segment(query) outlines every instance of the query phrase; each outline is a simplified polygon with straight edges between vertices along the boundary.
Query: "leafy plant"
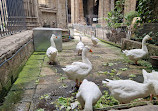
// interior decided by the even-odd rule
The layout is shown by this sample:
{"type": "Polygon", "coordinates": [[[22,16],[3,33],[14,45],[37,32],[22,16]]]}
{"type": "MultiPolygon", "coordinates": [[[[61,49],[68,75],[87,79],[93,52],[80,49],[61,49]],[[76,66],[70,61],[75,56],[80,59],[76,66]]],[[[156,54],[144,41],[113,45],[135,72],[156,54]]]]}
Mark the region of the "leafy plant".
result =
{"type": "Polygon", "coordinates": [[[116,4],[113,11],[108,12],[108,17],[104,19],[108,22],[107,23],[108,27],[112,28],[116,28],[120,26],[121,26],[121,24],[123,20],[123,14],[124,0],[120,0],[116,1],[116,4]]]}
{"type": "Polygon", "coordinates": [[[50,96],[50,94],[45,94],[39,98],[40,100],[43,99],[48,99],[50,96]]]}
{"type": "Polygon", "coordinates": [[[133,78],[137,76],[134,74],[131,74],[128,76],[133,78]]]}
{"type": "Polygon", "coordinates": [[[154,8],[156,7],[152,7],[155,5],[153,5],[155,1],[156,2],[155,0],[138,0],[138,3],[137,10],[141,18],[141,21],[139,22],[144,23],[152,23],[150,22],[155,23],[157,23],[158,21],[158,19],[156,13],[154,13],[154,8]]]}
{"type": "Polygon", "coordinates": [[[120,68],[120,70],[124,71],[128,70],[128,68],[120,68]]]}
{"type": "Polygon", "coordinates": [[[130,11],[132,12],[127,13],[124,17],[126,21],[125,20],[125,24],[129,26],[129,24],[130,26],[134,17],[138,17],[139,16],[138,12],[134,11],[130,11]]]}
{"type": "Polygon", "coordinates": [[[70,103],[74,101],[73,99],[75,98],[71,97],[66,98],[62,97],[59,97],[56,101],[51,103],[51,104],[55,104],[58,109],[59,107],[59,110],[66,109],[66,111],[69,111],[71,108],[71,104],[70,103]]]}
{"type": "Polygon", "coordinates": [[[38,78],[35,82],[35,84],[39,84],[39,80],[38,78]]]}
{"type": "Polygon", "coordinates": [[[141,35],[138,34],[140,33],[136,33],[135,37],[136,36],[135,38],[132,38],[137,41],[141,42],[144,37],[148,34],[152,39],[153,40],[146,41],[151,44],[158,45],[158,32],[156,32],[150,31],[149,33],[145,33],[141,35]]]}
{"type": "Polygon", "coordinates": [[[107,91],[104,91],[103,95],[98,101],[94,107],[97,108],[102,108],[115,105],[118,105],[119,103],[114,97],[109,95],[107,91]]]}
{"type": "Polygon", "coordinates": [[[62,81],[66,79],[66,77],[61,76],[59,80],[58,78],[59,83],[61,81],[62,82],[64,82],[62,81]]]}

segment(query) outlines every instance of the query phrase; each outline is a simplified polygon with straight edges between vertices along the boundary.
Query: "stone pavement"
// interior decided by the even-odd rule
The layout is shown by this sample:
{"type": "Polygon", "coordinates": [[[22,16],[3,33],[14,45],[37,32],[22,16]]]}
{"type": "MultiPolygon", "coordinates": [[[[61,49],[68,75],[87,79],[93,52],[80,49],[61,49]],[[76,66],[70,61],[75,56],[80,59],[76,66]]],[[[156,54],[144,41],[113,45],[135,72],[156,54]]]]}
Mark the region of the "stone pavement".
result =
{"type": "MultiPolygon", "coordinates": [[[[54,66],[47,65],[48,59],[45,54],[45,52],[34,52],[25,65],[23,69],[20,73],[18,78],[12,87],[5,99],[3,106],[0,107],[0,110],[5,111],[48,111],[61,110],[57,109],[53,102],[60,97],[68,97],[75,96],[72,92],[75,84],[72,80],[68,80],[66,76],[61,68],[75,61],[81,61],[81,56],[78,56],[75,47],[79,40],[79,33],[76,33],[75,40],[68,42],[63,42],[63,51],[58,53],[58,65],[54,66]]],[[[149,65],[144,61],[140,61],[139,63],[144,65],[138,66],[130,65],[127,57],[122,54],[120,49],[104,43],[100,42],[98,46],[96,47],[93,46],[91,41],[89,37],[83,36],[83,44],[90,46],[94,53],[88,53],[88,59],[92,62],[93,68],[90,74],[87,79],[94,82],[98,85],[102,92],[107,89],[101,82],[106,78],[113,79],[131,79],[135,80],[139,82],[143,82],[141,71],[142,68],[147,69],[149,65]]],[[[132,108],[126,110],[135,111],[142,111],[140,110],[146,111],[149,109],[152,111],[156,111],[157,106],[147,105],[147,106],[132,108]]]]}

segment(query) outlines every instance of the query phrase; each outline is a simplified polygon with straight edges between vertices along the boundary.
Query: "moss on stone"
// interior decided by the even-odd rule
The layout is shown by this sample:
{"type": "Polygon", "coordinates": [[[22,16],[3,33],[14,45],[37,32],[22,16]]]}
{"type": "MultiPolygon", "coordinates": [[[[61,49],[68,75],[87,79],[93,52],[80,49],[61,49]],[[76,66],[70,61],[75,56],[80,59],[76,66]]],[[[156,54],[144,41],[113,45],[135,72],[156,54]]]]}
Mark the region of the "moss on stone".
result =
{"type": "Polygon", "coordinates": [[[30,88],[35,88],[36,85],[35,82],[38,78],[39,77],[31,77],[29,78],[18,78],[14,84],[13,85],[11,89],[12,90],[22,90],[30,88]]]}
{"type": "Polygon", "coordinates": [[[30,59],[26,62],[25,66],[32,67],[41,67],[43,62],[43,60],[30,60],[30,59]]]}
{"type": "Polygon", "coordinates": [[[5,104],[5,105],[0,106],[0,111],[15,111],[15,105],[13,104],[14,105],[8,104],[10,105],[5,104]]]}
{"type": "Polygon", "coordinates": [[[43,60],[45,56],[46,55],[30,55],[32,56],[28,59],[31,60],[35,60],[40,59],[38,60],[42,59],[43,60]]]}
{"type": "Polygon", "coordinates": [[[6,105],[5,104],[7,105],[10,104],[14,104],[18,103],[21,99],[22,97],[23,92],[24,94],[24,90],[20,90],[16,91],[10,91],[5,98],[5,102],[2,104],[6,105]]]}
{"type": "Polygon", "coordinates": [[[24,67],[22,71],[20,73],[18,77],[21,78],[25,77],[26,78],[34,77],[38,77],[40,73],[40,68],[39,67],[35,67],[27,66],[29,67],[24,67]]]}
{"type": "Polygon", "coordinates": [[[2,87],[5,88],[7,90],[9,90],[11,88],[12,82],[11,84],[11,79],[5,84],[6,85],[2,87]]]}
{"type": "Polygon", "coordinates": [[[117,44],[104,40],[100,39],[99,40],[103,42],[111,45],[116,47],[121,48],[121,46],[117,44]]]}
{"type": "Polygon", "coordinates": [[[31,55],[45,55],[47,53],[45,52],[35,52],[31,55]]]}

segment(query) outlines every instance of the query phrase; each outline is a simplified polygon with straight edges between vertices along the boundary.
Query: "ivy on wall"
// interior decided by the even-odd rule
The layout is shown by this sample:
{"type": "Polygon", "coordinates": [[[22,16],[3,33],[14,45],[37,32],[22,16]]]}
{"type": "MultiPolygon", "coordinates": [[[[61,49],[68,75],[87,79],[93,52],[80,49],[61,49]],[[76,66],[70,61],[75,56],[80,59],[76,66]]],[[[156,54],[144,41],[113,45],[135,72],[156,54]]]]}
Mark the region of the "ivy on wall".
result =
{"type": "Polygon", "coordinates": [[[141,21],[139,22],[144,23],[158,23],[158,17],[157,19],[158,14],[157,16],[155,12],[154,13],[155,9],[154,11],[155,8],[154,5],[156,1],[157,0],[137,0],[137,11],[139,14],[141,18],[141,21]]]}

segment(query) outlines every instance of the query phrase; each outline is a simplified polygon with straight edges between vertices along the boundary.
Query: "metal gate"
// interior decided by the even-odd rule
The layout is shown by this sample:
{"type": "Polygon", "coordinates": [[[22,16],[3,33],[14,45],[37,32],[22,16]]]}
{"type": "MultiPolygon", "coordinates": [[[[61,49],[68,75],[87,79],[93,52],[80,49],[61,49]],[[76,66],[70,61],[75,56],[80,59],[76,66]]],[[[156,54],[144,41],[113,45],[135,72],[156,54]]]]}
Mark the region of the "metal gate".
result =
{"type": "Polygon", "coordinates": [[[24,8],[23,0],[0,0],[0,37],[5,36],[9,34],[13,34],[13,33],[21,31],[26,29],[25,15],[24,8]]]}

